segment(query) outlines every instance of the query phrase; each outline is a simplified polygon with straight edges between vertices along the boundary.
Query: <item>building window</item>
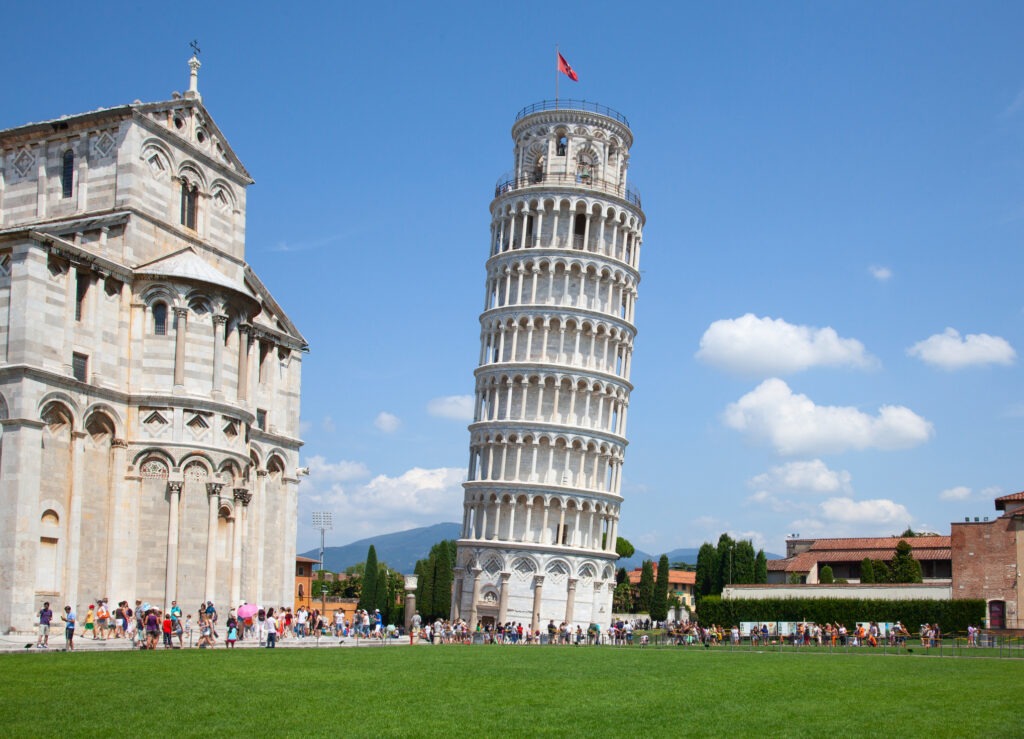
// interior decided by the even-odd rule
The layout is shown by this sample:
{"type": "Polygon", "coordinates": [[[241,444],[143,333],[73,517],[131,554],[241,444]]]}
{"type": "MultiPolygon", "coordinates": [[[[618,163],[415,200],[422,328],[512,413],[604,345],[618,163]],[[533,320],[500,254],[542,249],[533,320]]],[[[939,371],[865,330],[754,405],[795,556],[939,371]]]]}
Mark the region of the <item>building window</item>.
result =
{"type": "Polygon", "coordinates": [[[62,198],[71,198],[73,191],[74,161],[74,155],[73,151],[69,150],[63,154],[61,179],[62,189],[62,198]]]}
{"type": "Polygon", "coordinates": [[[76,288],[75,311],[75,320],[80,322],[83,317],[86,297],[88,293],[89,284],[90,280],[89,275],[80,271],[76,271],[76,288]]]}
{"type": "Polygon", "coordinates": [[[181,224],[192,230],[196,230],[198,199],[198,189],[197,185],[191,184],[185,178],[181,178],[181,224]]]}
{"type": "Polygon", "coordinates": [[[154,334],[162,336],[167,334],[167,305],[159,302],[153,305],[152,309],[154,334]]]}
{"type": "Polygon", "coordinates": [[[77,353],[73,353],[72,362],[72,367],[73,377],[80,382],[87,382],[88,362],[88,355],[77,353]]]}
{"type": "Polygon", "coordinates": [[[258,409],[256,413],[256,424],[259,429],[265,431],[267,430],[267,411],[262,409],[258,409]]]}

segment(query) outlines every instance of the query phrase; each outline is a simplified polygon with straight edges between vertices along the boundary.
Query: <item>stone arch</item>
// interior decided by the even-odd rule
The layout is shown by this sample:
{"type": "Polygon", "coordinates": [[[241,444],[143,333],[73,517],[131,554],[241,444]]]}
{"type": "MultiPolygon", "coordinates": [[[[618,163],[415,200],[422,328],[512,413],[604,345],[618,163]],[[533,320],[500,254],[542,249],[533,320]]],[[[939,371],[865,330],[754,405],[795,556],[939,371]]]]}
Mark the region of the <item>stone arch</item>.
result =
{"type": "Polygon", "coordinates": [[[149,138],[144,141],[140,150],[140,159],[145,162],[153,177],[158,178],[169,175],[174,168],[174,157],[172,151],[162,140],[155,138],[149,138]]]}

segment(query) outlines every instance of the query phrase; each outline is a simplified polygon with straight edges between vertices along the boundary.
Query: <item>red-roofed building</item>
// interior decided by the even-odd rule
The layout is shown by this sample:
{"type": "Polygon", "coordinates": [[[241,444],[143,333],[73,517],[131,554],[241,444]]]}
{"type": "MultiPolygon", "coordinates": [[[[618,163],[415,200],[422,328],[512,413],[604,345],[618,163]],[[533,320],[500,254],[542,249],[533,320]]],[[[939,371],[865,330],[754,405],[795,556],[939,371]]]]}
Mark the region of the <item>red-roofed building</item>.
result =
{"type": "MultiPolygon", "coordinates": [[[[669,569],[669,596],[675,596],[679,598],[680,602],[685,609],[692,611],[695,605],[695,583],[696,573],[692,571],[669,569]]],[[[637,568],[628,573],[629,580],[635,596],[642,574],[642,568],[637,568]]],[[[656,580],[658,567],[654,564],[654,574],[656,580]]]]}
{"type": "Polygon", "coordinates": [[[834,578],[859,583],[863,559],[879,560],[889,562],[894,558],[897,544],[904,539],[911,547],[912,557],[921,563],[923,581],[927,583],[949,582],[952,577],[951,536],[926,535],[913,537],[832,538],[824,539],[791,539],[787,541],[787,555],[785,559],[768,561],[768,583],[789,583],[792,579],[799,578],[799,582],[811,584],[820,582],[820,569],[827,565],[832,569],[834,578]]]}

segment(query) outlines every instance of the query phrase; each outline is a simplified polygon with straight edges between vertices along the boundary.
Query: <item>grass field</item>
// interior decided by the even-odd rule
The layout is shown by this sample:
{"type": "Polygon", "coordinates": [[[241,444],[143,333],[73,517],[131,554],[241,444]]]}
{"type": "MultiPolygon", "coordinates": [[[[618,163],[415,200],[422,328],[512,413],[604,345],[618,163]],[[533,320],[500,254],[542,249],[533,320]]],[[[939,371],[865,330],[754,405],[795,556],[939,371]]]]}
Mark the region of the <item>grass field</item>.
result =
{"type": "Polygon", "coordinates": [[[301,736],[653,736],[657,735],[955,737],[1024,735],[1020,704],[1024,665],[1021,661],[869,654],[764,653],[691,648],[429,647],[406,648],[239,650],[54,654],[12,654],[0,656],[0,726],[6,736],[126,734],[133,736],[301,736]]]}

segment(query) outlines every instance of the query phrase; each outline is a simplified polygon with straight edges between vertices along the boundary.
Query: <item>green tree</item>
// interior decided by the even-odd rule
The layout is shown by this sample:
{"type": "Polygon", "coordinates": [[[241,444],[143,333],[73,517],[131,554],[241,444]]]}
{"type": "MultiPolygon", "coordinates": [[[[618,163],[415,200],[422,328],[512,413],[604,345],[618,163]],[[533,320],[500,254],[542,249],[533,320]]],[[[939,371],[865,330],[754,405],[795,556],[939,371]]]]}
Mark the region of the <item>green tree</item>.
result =
{"type": "Polygon", "coordinates": [[[749,584],[755,582],[756,557],[752,542],[748,540],[743,540],[736,543],[733,554],[732,583],[749,584]]]}
{"type": "Polygon", "coordinates": [[[893,582],[891,573],[888,563],[882,560],[874,560],[872,564],[874,580],[875,583],[889,583],[893,582]]]}
{"type": "Polygon", "coordinates": [[[819,574],[819,582],[823,584],[830,584],[834,583],[834,576],[832,568],[826,564],[821,570],[819,574]]]}
{"type": "Polygon", "coordinates": [[[734,554],[735,542],[727,533],[722,533],[719,538],[717,547],[718,561],[718,571],[716,575],[715,586],[715,594],[721,593],[725,585],[734,581],[732,576],[734,572],[734,562],[735,558],[734,554]]]}
{"type": "Polygon", "coordinates": [[[754,583],[763,584],[767,583],[767,559],[763,549],[759,549],[755,561],[755,576],[754,583]]]}
{"type": "Polygon", "coordinates": [[[374,546],[370,544],[364,566],[364,573],[358,608],[372,612],[376,608],[375,603],[377,592],[378,564],[376,551],[374,546]]]}
{"type": "Polygon", "coordinates": [[[616,552],[620,558],[623,558],[627,559],[633,556],[635,552],[635,548],[629,541],[622,537],[617,537],[616,544],[616,552]]]}
{"type": "Polygon", "coordinates": [[[907,538],[921,536],[916,532],[914,532],[912,528],[908,526],[908,528],[901,534],[901,538],[907,538]]]}
{"type": "Polygon", "coordinates": [[[451,607],[451,601],[453,577],[453,565],[450,556],[451,549],[446,542],[442,542],[437,548],[437,555],[435,561],[433,591],[433,610],[435,617],[448,618],[451,607]]]}
{"type": "Polygon", "coordinates": [[[663,554],[660,558],[658,566],[656,580],[654,584],[653,593],[649,611],[652,621],[666,621],[668,614],[669,565],[668,556],[663,554]]]}
{"type": "Polygon", "coordinates": [[[382,563],[378,565],[378,574],[375,586],[375,593],[373,601],[373,609],[380,610],[382,617],[385,621],[392,608],[392,603],[388,601],[391,593],[391,587],[388,567],[382,563]]]}
{"type": "Polygon", "coordinates": [[[909,543],[901,539],[896,548],[896,552],[892,561],[891,570],[891,581],[895,583],[922,583],[921,563],[913,558],[912,549],[909,543]]]}
{"type": "Polygon", "coordinates": [[[862,560],[861,565],[860,582],[863,584],[872,584],[876,582],[874,571],[874,562],[869,557],[862,560]]]}
{"type": "Polygon", "coordinates": [[[716,549],[712,544],[705,542],[699,549],[696,568],[695,589],[697,598],[715,594],[715,588],[718,570],[718,554],[716,549]]]}
{"type": "Polygon", "coordinates": [[[618,613],[629,613],[634,611],[634,606],[632,602],[632,588],[627,578],[626,582],[618,582],[613,593],[613,610],[618,613]]]}
{"type": "Polygon", "coordinates": [[[645,560],[642,566],[638,592],[636,611],[640,613],[650,613],[651,606],[654,592],[654,580],[653,563],[649,560],[645,560]]]}

